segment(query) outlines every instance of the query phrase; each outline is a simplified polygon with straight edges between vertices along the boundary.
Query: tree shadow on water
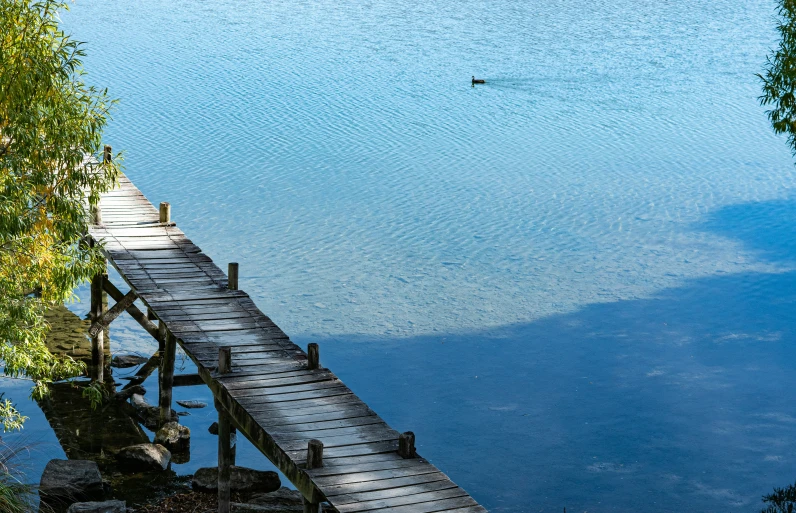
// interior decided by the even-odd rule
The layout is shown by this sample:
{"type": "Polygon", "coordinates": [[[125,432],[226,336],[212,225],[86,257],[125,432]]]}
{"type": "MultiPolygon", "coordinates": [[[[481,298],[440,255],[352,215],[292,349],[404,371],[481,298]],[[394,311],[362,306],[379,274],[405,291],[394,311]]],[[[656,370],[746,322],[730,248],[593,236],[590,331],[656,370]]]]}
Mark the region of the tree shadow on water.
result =
{"type": "MultiPolygon", "coordinates": [[[[322,347],[324,363],[397,429],[415,431],[419,450],[492,511],[608,511],[761,511],[761,495],[796,476],[796,372],[795,310],[796,302],[796,271],[776,273],[746,273],[694,279],[645,299],[587,305],[579,310],[531,322],[468,333],[447,333],[403,339],[350,336],[329,338],[322,347]]],[[[736,238],[768,262],[789,262],[795,258],[796,201],[791,200],[730,206],[711,215],[698,229],[736,238]]]]}

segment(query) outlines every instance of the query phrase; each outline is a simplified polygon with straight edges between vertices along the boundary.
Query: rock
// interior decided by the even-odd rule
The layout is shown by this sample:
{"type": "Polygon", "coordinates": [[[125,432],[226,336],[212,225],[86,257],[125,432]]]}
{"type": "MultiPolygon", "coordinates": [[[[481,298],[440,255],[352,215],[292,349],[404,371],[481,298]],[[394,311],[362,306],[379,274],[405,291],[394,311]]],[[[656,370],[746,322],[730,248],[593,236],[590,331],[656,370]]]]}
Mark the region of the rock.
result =
{"type": "Polygon", "coordinates": [[[292,490],[286,487],[282,487],[275,491],[270,493],[260,493],[252,495],[247,502],[246,506],[255,506],[259,508],[266,508],[257,510],[258,511],[289,512],[303,512],[303,501],[301,493],[296,490],[292,490]]]}
{"type": "Polygon", "coordinates": [[[209,426],[208,431],[209,433],[214,435],[218,435],[218,423],[216,422],[214,422],[209,426]]]}
{"type": "Polygon", "coordinates": [[[48,462],[41,477],[39,492],[44,502],[51,503],[68,504],[82,500],[102,500],[104,494],[102,478],[96,462],[86,460],[63,460],[55,459],[48,462]]]}
{"type": "MultiPolygon", "coordinates": [[[[131,403],[143,424],[150,430],[156,430],[159,424],[160,411],[158,407],[148,404],[144,396],[139,394],[135,394],[130,399],[131,403]]],[[[171,413],[169,421],[176,421],[178,417],[175,411],[171,409],[171,413]]]]}
{"type": "Polygon", "coordinates": [[[72,504],[68,509],[66,513],[126,513],[127,510],[125,501],[112,500],[101,502],[81,502],[72,504]]]}
{"type": "Polygon", "coordinates": [[[144,443],[123,448],[116,456],[117,461],[129,469],[135,471],[158,470],[165,470],[168,466],[171,459],[171,453],[164,447],[158,444],[144,443]]]}
{"type": "Polygon", "coordinates": [[[189,451],[190,447],[190,429],[175,422],[168,422],[157,431],[154,441],[155,444],[160,444],[173,453],[184,452],[189,451]]]}
{"type": "Polygon", "coordinates": [[[207,403],[200,401],[195,400],[191,400],[181,401],[179,400],[175,402],[181,406],[188,409],[203,408],[207,407],[207,403]]]}
{"type": "Polygon", "coordinates": [[[112,358],[111,365],[112,367],[121,368],[127,368],[145,363],[150,359],[137,355],[117,355],[112,358]]]}
{"type": "MultiPolygon", "coordinates": [[[[231,466],[231,472],[230,487],[233,492],[247,493],[256,492],[272,492],[278,490],[281,484],[278,474],[272,471],[259,471],[243,467],[231,466]]],[[[208,468],[199,468],[193,477],[192,485],[195,490],[199,490],[213,492],[217,491],[218,479],[218,471],[217,467],[210,467],[208,468]]]]}
{"type": "Polygon", "coordinates": [[[232,513],[304,513],[303,505],[293,506],[264,506],[251,503],[231,503],[230,505],[232,513]]]}

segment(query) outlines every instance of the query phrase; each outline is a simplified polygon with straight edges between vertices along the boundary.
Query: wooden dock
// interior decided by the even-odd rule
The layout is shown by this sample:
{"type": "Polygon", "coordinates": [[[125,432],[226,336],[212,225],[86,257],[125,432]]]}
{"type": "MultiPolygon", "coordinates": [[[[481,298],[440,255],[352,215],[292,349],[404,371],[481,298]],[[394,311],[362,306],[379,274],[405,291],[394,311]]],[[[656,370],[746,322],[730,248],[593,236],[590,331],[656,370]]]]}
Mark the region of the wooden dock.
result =
{"type": "Polygon", "coordinates": [[[400,513],[429,513],[438,512],[479,513],[487,511],[433,465],[414,452],[414,434],[396,432],[349,389],[335,374],[320,365],[317,345],[311,343],[307,352],[300,348],[237,287],[238,264],[229,264],[229,277],[172,222],[168,203],[155,208],[128,178],[121,176],[117,189],[103,195],[90,232],[92,242],[103,245],[105,256],[131,288],[129,294],[123,294],[102,275],[92,282],[92,330],[97,378],[102,380],[103,328],[125,310],[161,343],[160,392],[161,421],[166,421],[170,416],[175,354],[177,343],[198,368],[199,377],[212,391],[219,414],[219,512],[229,512],[229,466],[235,462],[230,446],[231,433],[237,429],[275,465],[305,497],[305,512],[317,513],[322,502],[342,513],[385,511],[400,513]],[[100,298],[104,290],[117,303],[105,311],[100,298]],[[144,313],[132,303],[139,298],[148,308],[144,313]]]}

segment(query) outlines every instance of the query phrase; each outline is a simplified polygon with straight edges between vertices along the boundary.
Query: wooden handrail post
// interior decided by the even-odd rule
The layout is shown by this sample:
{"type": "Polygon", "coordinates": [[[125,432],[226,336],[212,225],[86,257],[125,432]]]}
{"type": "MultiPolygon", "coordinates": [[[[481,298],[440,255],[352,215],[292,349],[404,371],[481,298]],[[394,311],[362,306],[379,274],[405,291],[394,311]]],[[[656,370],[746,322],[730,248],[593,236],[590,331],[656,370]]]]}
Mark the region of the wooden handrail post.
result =
{"type": "MultiPolygon", "coordinates": [[[[324,445],[320,440],[312,439],[308,443],[306,468],[309,470],[323,467],[323,451],[324,445]]],[[[320,507],[320,502],[315,499],[309,500],[305,497],[303,497],[303,505],[304,513],[319,513],[320,507]]]]}
{"type": "Polygon", "coordinates": [[[170,203],[166,202],[161,202],[159,209],[159,219],[160,223],[171,223],[171,210],[170,203]]]}
{"type": "Polygon", "coordinates": [[[111,145],[104,145],[103,157],[103,161],[109,163],[112,161],[112,149],[111,145]]]}
{"type": "Polygon", "coordinates": [[[160,425],[163,425],[171,420],[171,413],[173,381],[176,350],[176,338],[170,331],[166,331],[165,343],[161,361],[159,376],[159,391],[160,425]]]}
{"type": "Polygon", "coordinates": [[[218,513],[230,513],[230,486],[231,464],[232,457],[231,452],[231,426],[230,417],[220,402],[216,401],[216,406],[218,413],[218,513]]]}
{"type": "Polygon", "coordinates": [[[319,355],[319,347],[317,343],[309,343],[307,350],[307,368],[310,370],[314,370],[320,368],[319,355]]]}
{"type": "Polygon", "coordinates": [[[228,289],[233,291],[238,290],[238,281],[239,263],[233,262],[228,264],[228,289]]]}
{"type": "Polygon", "coordinates": [[[218,374],[225,374],[231,372],[231,347],[219,347],[218,366],[218,374]]]}
{"type": "Polygon", "coordinates": [[[414,432],[408,431],[399,435],[399,447],[398,452],[401,457],[406,459],[409,458],[416,458],[415,441],[415,437],[414,432]]]}

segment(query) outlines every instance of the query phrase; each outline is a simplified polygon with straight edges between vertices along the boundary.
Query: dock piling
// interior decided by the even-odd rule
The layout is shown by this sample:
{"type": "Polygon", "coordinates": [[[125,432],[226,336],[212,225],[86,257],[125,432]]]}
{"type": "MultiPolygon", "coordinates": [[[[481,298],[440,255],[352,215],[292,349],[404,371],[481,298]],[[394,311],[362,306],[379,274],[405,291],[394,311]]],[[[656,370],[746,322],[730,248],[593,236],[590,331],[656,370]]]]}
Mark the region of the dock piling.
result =
{"type": "Polygon", "coordinates": [[[159,380],[159,393],[160,423],[161,426],[171,420],[171,413],[172,395],[174,372],[176,348],[176,338],[170,331],[166,330],[166,334],[164,342],[164,348],[160,365],[159,380]]]}
{"type": "Polygon", "coordinates": [[[231,372],[231,347],[219,347],[218,364],[218,374],[225,374],[231,372]]]}
{"type": "Polygon", "coordinates": [[[166,202],[161,202],[159,209],[159,219],[160,223],[171,223],[171,210],[170,203],[166,202]]]}
{"type": "MultiPolygon", "coordinates": [[[[92,379],[100,382],[104,382],[104,329],[100,329],[95,335],[91,336],[91,367],[92,379]]],[[[96,322],[104,315],[103,294],[103,282],[105,278],[102,273],[98,273],[92,280],[91,285],[91,295],[90,316],[92,323],[96,322]]]]}
{"type": "Polygon", "coordinates": [[[319,347],[317,343],[309,343],[307,350],[307,369],[312,370],[318,369],[320,365],[319,360],[319,347]]]}
{"type": "MultiPolygon", "coordinates": [[[[308,442],[306,467],[308,470],[323,467],[323,452],[324,444],[319,440],[313,439],[308,442]]],[[[320,507],[320,502],[314,499],[309,501],[305,496],[303,499],[303,505],[304,513],[319,513],[320,507]]]]}
{"type": "Polygon", "coordinates": [[[232,460],[231,433],[231,427],[230,416],[219,401],[215,402],[218,413],[218,513],[230,513],[230,481],[232,460]]]}
{"type": "Polygon", "coordinates": [[[238,290],[238,279],[239,263],[233,262],[228,264],[228,290],[238,290]]]}
{"type": "Polygon", "coordinates": [[[399,447],[398,452],[401,457],[407,459],[416,457],[415,442],[415,436],[413,432],[409,431],[402,433],[399,437],[399,447]]]}

